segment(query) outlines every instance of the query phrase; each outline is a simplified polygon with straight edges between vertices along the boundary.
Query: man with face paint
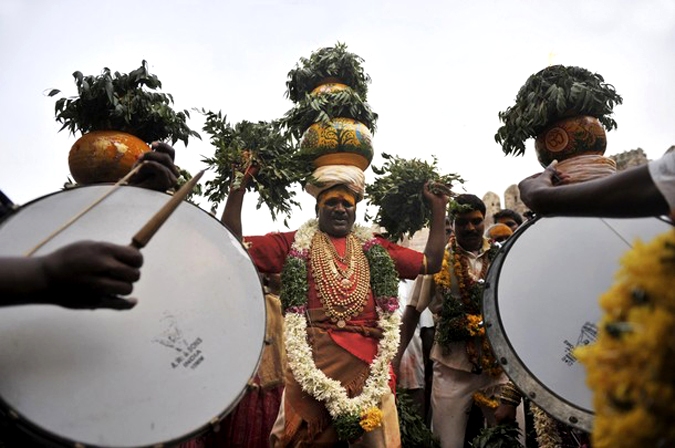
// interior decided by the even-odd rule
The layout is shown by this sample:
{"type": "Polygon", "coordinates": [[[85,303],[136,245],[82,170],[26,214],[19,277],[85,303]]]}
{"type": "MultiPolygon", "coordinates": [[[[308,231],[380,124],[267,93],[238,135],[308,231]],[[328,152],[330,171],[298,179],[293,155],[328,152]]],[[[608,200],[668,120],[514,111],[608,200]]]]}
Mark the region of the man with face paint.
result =
{"type": "MultiPolygon", "coordinates": [[[[395,384],[391,362],[398,345],[398,323],[389,327],[380,325],[388,320],[381,317],[399,313],[382,313],[397,296],[399,278],[414,279],[420,274],[437,272],[441,266],[446,238],[444,228],[446,196],[433,194],[426,185],[423,194],[432,212],[430,235],[424,253],[399,246],[371,232],[368,228],[355,224],[356,207],[365,192],[365,175],[359,167],[331,165],[316,169],[305,189],[316,199],[316,217],[295,231],[242,238],[261,273],[281,273],[281,299],[285,314],[286,347],[289,363],[283,400],[270,440],[272,447],[327,446],[401,447],[394,396],[395,384]],[[370,404],[354,412],[344,412],[353,397],[360,397],[370,404]],[[294,357],[295,345],[308,346],[305,357],[294,357]],[[394,289],[382,294],[381,285],[390,282],[394,289]],[[381,343],[390,340],[394,344],[381,343]]],[[[229,193],[222,221],[241,238],[241,209],[245,187],[229,193]]]]}
{"type": "Polygon", "coordinates": [[[430,308],[436,323],[436,334],[430,357],[433,362],[433,375],[431,397],[432,431],[439,438],[442,448],[463,448],[465,444],[465,433],[471,408],[474,402],[481,408],[488,425],[515,421],[517,406],[519,424],[522,431],[524,418],[519,395],[511,391],[507,378],[492,354],[481,321],[482,284],[490,264],[497,250],[484,235],[485,204],[475,195],[463,194],[456,197],[451,207],[454,233],[450,238],[441,271],[435,275],[419,276],[415,283],[412,296],[404,312],[398,358],[407,346],[422,311],[430,308]]]}

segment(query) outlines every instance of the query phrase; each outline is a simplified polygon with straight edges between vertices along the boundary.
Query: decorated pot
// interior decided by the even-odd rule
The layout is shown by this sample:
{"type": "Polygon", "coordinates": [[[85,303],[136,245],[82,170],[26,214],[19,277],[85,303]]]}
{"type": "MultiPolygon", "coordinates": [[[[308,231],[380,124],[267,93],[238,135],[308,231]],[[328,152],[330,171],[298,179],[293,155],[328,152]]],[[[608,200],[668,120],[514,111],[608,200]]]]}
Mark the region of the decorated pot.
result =
{"type": "Polygon", "coordinates": [[[80,185],[108,182],[116,182],[127,174],[142,154],[150,150],[149,146],[139,138],[127,133],[115,131],[92,131],[81,136],[73,145],[69,153],[69,166],[72,177],[80,185]]]}
{"type": "Polygon", "coordinates": [[[316,96],[323,94],[332,93],[336,93],[347,90],[352,90],[349,86],[340,82],[326,82],[319,85],[312,90],[311,95],[316,96]]]}
{"type": "Polygon", "coordinates": [[[554,122],[540,133],[535,140],[535,148],[538,159],[542,166],[546,167],[554,160],[562,161],[580,155],[603,155],[606,149],[606,134],[603,126],[597,118],[589,116],[572,116],[554,122]]]}
{"type": "Polygon", "coordinates": [[[310,157],[315,167],[330,165],[353,165],[365,170],[370,164],[374,155],[371,133],[363,123],[349,118],[335,118],[326,123],[320,122],[312,124],[304,133],[300,144],[300,154],[310,157]]]}

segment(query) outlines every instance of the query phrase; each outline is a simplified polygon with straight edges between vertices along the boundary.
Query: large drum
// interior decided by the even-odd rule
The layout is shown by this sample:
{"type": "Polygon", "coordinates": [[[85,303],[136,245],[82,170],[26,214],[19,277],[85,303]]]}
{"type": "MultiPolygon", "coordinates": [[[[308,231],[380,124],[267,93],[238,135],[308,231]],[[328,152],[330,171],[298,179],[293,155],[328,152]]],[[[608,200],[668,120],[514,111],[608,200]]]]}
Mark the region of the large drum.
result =
{"type": "Polygon", "coordinates": [[[571,352],[575,347],[595,342],[598,331],[597,323],[603,315],[597,299],[612,286],[621,257],[636,239],[647,241],[671,228],[668,222],[659,218],[615,219],[551,217],[532,220],[521,226],[500,251],[488,271],[483,303],[484,320],[488,337],[498,360],[509,377],[527,397],[558,420],[577,428],[590,432],[593,419],[592,392],[585,383],[586,371],[571,352]]]}
{"type": "MultiPolygon", "coordinates": [[[[257,271],[241,243],[216,219],[191,203],[183,202],[142,250],[145,261],[132,295],[140,301],[130,311],[96,310],[70,310],[51,305],[26,305],[0,309],[0,391],[3,409],[17,425],[43,444],[61,446],[145,447],[176,444],[200,434],[218,423],[237,403],[257,369],[263,346],[266,319],[264,297],[257,271]]],[[[132,237],[171,196],[136,187],[120,187],[34,254],[48,253],[72,241],[87,239],[129,244],[132,237]]],[[[30,202],[0,224],[0,255],[23,255],[64,223],[104,195],[111,186],[91,186],[62,191],[30,202]]]]}

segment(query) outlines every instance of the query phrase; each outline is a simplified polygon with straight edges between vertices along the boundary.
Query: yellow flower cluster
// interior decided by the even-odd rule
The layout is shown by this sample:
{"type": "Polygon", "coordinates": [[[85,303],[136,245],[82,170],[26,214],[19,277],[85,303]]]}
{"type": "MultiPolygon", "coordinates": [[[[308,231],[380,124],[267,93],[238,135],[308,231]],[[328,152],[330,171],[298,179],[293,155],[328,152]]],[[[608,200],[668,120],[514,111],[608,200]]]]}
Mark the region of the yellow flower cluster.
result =
{"type": "Polygon", "coordinates": [[[480,315],[466,314],[467,322],[467,329],[471,337],[472,336],[482,336],[485,334],[485,330],[482,324],[483,317],[480,315]]]}
{"type": "Polygon", "coordinates": [[[440,271],[434,275],[434,280],[436,284],[445,289],[450,289],[451,285],[450,260],[450,256],[449,251],[446,250],[444,253],[444,257],[442,262],[442,266],[440,271]]]}
{"type": "Polygon", "coordinates": [[[363,410],[360,415],[361,419],[359,423],[365,432],[369,432],[380,426],[382,422],[383,416],[383,412],[377,407],[372,407],[363,410]]]}
{"type": "Polygon", "coordinates": [[[616,283],[599,299],[604,312],[597,342],[588,346],[577,348],[574,353],[587,369],[587,383],[594,393],[595,420],[592,435],[593,448],[605,448],[675,446],[675,230],[671,230],[648,243],[637,242],[633,248],[623,256],[616,283]]]}

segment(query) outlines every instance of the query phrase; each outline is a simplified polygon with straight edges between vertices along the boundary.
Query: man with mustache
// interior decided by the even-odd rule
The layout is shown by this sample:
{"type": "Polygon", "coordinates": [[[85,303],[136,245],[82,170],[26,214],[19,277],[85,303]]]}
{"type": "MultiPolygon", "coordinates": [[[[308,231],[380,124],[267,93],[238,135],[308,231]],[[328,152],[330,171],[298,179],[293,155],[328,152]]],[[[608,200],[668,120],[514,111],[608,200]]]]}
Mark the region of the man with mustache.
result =
{"type": "MultiPolygon", "coordinates": [[[[436,272],[440,269],[446,239],[444,223],[447,197],[433,193],[426,184],[422,193],[432,213],[429,237],[423,253],[394,244],[355,222],[357,204],[364,198],[366,176],[358,166],[328,165],[316,169],[304,189],[316,199],[316,218],[308,221],[296,231],[242,237],[258,270],[264,273],[281,273],[281,301],[284,314],[285,344],[289,368],[285,380],[285,390],[277,419],[270,436],[270,444],[275,447],[338,446],[395,448],[401,446],[397,414],[393,394],[395,382],[392,376],[391,361],[396,354],[399,341],[398,287],[400,278],[414,279],[417,275],[436,272]]],[[[246,186],[229,192],[222,220],[238,237],[242,238],[241,207],[246,186]]]]}
{"type": "Polygon", "coordinates": [[[490,243],[484,236],[485,204],[475,195],[463,194],[456,197],[451,206],[454,232],[448,243],[441,271],[435,275],[418,276],[411,299],[404,312],[398,359],[408,343],[422,311],[428,308],[433,312],[436,325],[436,336],[431,353],[433,364],[433,376],[431,396],[432,430],[439,438],[442,448],[462,448],[470,411],[474,402],[480,407],[489,425],[516,420],[516,408],[520,402],[520,396],[516,394],[491,351],[482,323],[481,307],[483,284],[489,266],[498,248],[490,243]]]}

